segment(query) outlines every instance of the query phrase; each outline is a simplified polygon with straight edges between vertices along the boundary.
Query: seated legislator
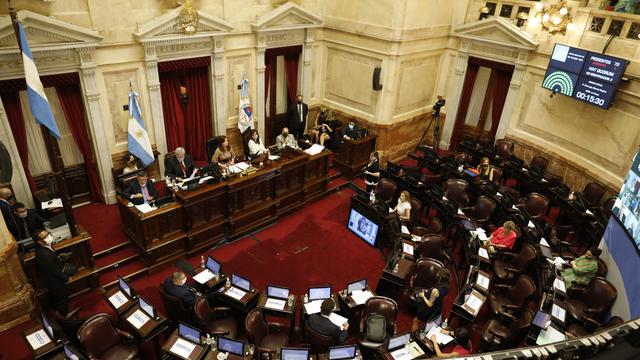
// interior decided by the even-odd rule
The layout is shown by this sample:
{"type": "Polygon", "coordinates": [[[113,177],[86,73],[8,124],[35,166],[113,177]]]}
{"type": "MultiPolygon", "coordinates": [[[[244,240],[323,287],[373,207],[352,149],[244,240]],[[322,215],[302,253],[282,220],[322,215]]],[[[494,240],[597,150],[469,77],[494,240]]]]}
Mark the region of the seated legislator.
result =
{"type": "Polygon", "coordinates": [[[508,249],[513,249],[518,235],[515,230],[517,225],[512,221],[506,221],[503,225],[494,231],[491,235],[489,239],[483,242],[482,246],[488,249],[490,253],[495,253],[497,248],[508,249]]]}
{"type": "Polygon", "coordinates": [[[411,202],[410,195],[408,191],[405,190],[400,192],[400,195],[397,204],[394,209],[401,221],[410,221],[411,202]]]}
{"type": "Polygon", "coordinates": [[[59,260],[58,255],[52,247],[54,240],[53,236],[47,230],[40,230],[35,233],[33,238],[35,245],[35,261],[38,273],[43,284],[49,291],[48,306],[60,312],[63,316],[67,314],[69,310],[68,305],[68,295],[65,284],[70,279],[62,270],[62,265],[59,260]]]}
{"type": "Polygon", "coordinates": [[[132,181],[129,185],[127,189],[123,192],[122,196],[136,205],[140,205],[148,202],[158,197],[158,195],[154,187],[153,181],[148,178],[146,172],[142,171],[138,173],[136,180],[138,181],[132,181]]]}
{"type": "Polygon", "coordinates": [[[224,168],[234,164],[234,155],[232,151],[231,147],[229,143],[228,137],[225,136],[224,139],[216,149],[212,157],[211,162],[217,164],[224,168]]]}
{"type": "Polygon", "coordinates": [[[471,350],[470,335],[468,329],[463,327],[459,327],[454,331],[442,330],[447,332],[448,335],[453,335],[454,339],[455,345],[449,353],[443,353],[439,347],[438,343],[435,339],[435,335],[432,335],[431,340],[433,344],[435,353],[437,358],[453,358],[466,356],[472,354],[471,350]]]}
{"type": "Polygon", "coordinates": [[[346,127],[344,129],[342,138],[346,139],[357,139],[359,130],[354,121],[350,121],[346,127]]]}
{"type": "Polygon", "coordinates": [[[412,331],[416,331],[424,327],[427,322],[435,318],[441,313],[443,302],[449,291],[450,285],[450,272],[445,268],[438,268],[438,276],[439,282],[437,288],[426,289],[417,294],[416,303],[416,317],[414,317],[412,325],[412,331]]]}
{"type": "Polygon", "coordinates": [[[23,203],[18,202],[13,207],[12,221],[7,223],[7,227],[16,240],[26,239],[31,237],[33,232],[40,229],[43,229],[44,219],[39,216],[35,209],[27,209],[23,203]]]}
{"type": "Polygon", "coordinates": [[[189,155],[187,155],[184,148],[180,147],[177,147],[174,152],[175,156],[170,158],[167,162],[165,172],[165,176],[171,178],[176,178],[181,179],[188,178],[192,174],[194,167],[193,162],[189,155]]]}
{"type": "Polygon", "coordinates": [[[490,162],[488,157],[483,157],[480,162],[476,169],[479,175],[482,179],[485,179],[491,181],[493,180],[493,170],[490,166],[490,162]]]}
{"type": "Polygon", "coordinates": [[[138,160],[135,156],[131,154],[127,154],[124,159],[125,163],[125,166],[122,173],[123,175],[137,171],[142,167],[139,167],[138,160]]]}
{"type": "Polygon", "coordinates": [[[596,247],[593,247],[586,251],[583,256],[581,256],[569,263],[570,267],[562,271],[561,274],[565,283],[565,286],[568,290],[573,284],[573,282],[583,285],[588,285],[592,278],[596,275],[598,268],[598,258],[602,251],[596,247]]]}
{"type": "Polygon", "coordinates": [[[261,155],[269,153],[269,150],[265,148],[261,141],[257,129],[252,129],[250,133],[250,139],[248,142],[249,154],[251,158],[256,158],[261,155]]]}
{"type": "Polygon", "coordinates": [[[200,294],[191,288],[186,285],[187,278],[184,272],[178,271],[177,272],[173,272],[171,276],[165,279],[164,284],[164,289],[168,294],[180,299],[183,303],[185,307],[192,307],[195,303],[200,294]]]}
{"type": "Polygon", "coordinates": [[[327,116],[327,110],[323,107],[318,114],[316,118],[315,124],[313,130],[313,139],[314,143],[317,143],[324,146],[325,141],[331,139],[330,133],[334,130],[329,126],[329,122],[327,116]]]}
{"type": "Polygon", "coordinates": [[[295,148],[295,149],[299,148],[296,140],[294,136],[294,135],[289,133],[289,129],[285,126],[282,130],[281,134],[276,137],[276,146],[278,150],[286,149],[284,148],[287,147],[295,148]]]}
{"type": "Polygon", "coordinates": [[[323,335],[333,337],[339,345],[345,342],[348,336],[348,323],[344,323],[340,328],[332,322],[329,317],[335,307],[335,302],[331,299],[326,299],[322,302],[320,313],[310,315],[308,319],[310,327],[315,331],[323,335]]]}

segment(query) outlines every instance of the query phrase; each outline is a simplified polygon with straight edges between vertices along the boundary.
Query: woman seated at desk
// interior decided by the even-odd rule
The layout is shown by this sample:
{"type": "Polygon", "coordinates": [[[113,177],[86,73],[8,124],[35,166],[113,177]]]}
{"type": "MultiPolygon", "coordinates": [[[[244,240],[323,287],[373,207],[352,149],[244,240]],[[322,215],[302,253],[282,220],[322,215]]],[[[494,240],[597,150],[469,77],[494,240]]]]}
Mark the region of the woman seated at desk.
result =
{"type": "Polygon", "coordinates": [[[434,349],[437,358],[449,358],[462,357],[471,354],[470,334],[467,328],[463,327],[458,327],[455,331],[441,330],[449,335],[453,335],[455,345],[449,353],[443,353],[440,349],[434,335],[432,335],[431,340],[433,344],[434,349]]]}
{"type": "Polygon", "coordinates": [[[406,191],[401,191],[396,207],[394,209],[401,221],[406,222],[410,221],[410,213],[411,209],[410,196],[409,192],[405,190],[406,191]]]}
{"type": "Polygon", "coordinates": [[[494,180],[493,179],[493,169],[490,165],[490,161],[488,157],[483,157],[480,162],[476,169],[478,173],[478,174],[482,179],[486,179],[490,181],[494,180]]]}
{"type": "Polygon", "coordinates": [[[509,220],[509,221],[504,222],[503,226],[498,228],[492,233],[490,238],[483,242],[481,246],[487,249],[491,253],[495,253],[499,249],[513,249],[518,235],[515,230],[516,226],[514,222],[509,220]]]}
{"type": "Polygon", "coordinates": [[[225,135],[224,139],[215,151],[211,159],[212,163],[217,164],[223,168],[227,168],[229,166],[234,164],[234,155],[229,144],[228,138],[225,135]]]}
{"type": "Polygon", "coordinates": [[[593,247],[586,251],[584,255],[577,258],[569,263],[570,267],[562,271],[561,274],[565,283],[566,290],[568,289],[575,283],[583,285],[588,285],[592,278],[597,274],[598,266],[598,258],[601,253],[600,249],[596,247],[593,247]]]}
{"type": "Polygon", "coordinates": [[[251,158],[256,158],[261,155],[268,155],[269,150],[265,148],[261,141],[257,130],[253,128],[250,132],[250,139],[248,142],[249,154],[251,158]]]}
{"type": "Polygon", "coordinates": [[[438,315],[441,314],[443,302],[448,293],[450,285],[450,272],[445,268],[439,268],[437,274],[439,281],[436,289],[436,287],[419,292],[416,296],[416,317],[414,317],[412,325],[412,332],[425,327],[426,322],[430,321],[438,315]]]}
{"type": "Polygon", "coordinates": [[[138,164],[138,160],[135,156],[131,154],[127,154],[124,159],[126,164],[124,168],[123,169],[123,175],[134,172],[138,170],[139,170],[138,164]]]}
{"type": "Polygon", "coordinates": [[[316,119],[315,124],[313,131],[313,139],[314,143],[317,143],[324,146],[325,141],[331,139],[329,134],[333,132],[333,130],[328,124],[329,122],[327,118],[327,112],[325,108],[322,108],[318,115],[316,119]]]}

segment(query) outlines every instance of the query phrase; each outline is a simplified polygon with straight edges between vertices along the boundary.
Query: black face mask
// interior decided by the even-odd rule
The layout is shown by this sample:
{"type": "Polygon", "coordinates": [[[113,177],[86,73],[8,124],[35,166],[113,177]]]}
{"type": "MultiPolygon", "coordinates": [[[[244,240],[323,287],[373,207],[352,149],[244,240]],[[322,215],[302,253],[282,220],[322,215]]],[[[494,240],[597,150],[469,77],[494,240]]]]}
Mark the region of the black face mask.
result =
{"type": "Polygon", "coordinates": [[[302,104],[302,100],[298,100],[297,103],[298,104],[302,104]]]}
{"type": "Polygon", "coordinates": [[[288,132],[284,132],[282,133],[283,137],[288,137],[289,133],[288,132]]]}

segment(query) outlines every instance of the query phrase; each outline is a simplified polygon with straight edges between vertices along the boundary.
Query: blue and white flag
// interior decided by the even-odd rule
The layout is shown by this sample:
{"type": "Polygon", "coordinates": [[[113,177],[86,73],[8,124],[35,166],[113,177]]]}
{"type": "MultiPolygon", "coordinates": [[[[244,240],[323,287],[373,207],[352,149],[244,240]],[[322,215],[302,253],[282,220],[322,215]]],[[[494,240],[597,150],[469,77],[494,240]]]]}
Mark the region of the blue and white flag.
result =
{"type": "Polygon", "coordinates": [[[238,127],[243,134],[247,129],[252,127],[253,121],[253,115],[252,108],[250,103],[249,94],[249,82],[247,78],[243,78],[241,86],[241,92],[239,105],[238,127]]]}
{"type": "Polygon", "coordinates": [[[146,167],[154,162],[154,156],[147,130],[141,116],[141,112],[138,101],[138,94],[130,90],[129,97],[129,115],[130,117],[128,123],[128,151],[140,160],[143,166],[146,167]]]}
{"type": "Polygon", "coordinates": [[[29,48],[24,30],[21,23],[18,20],[17,24],[19,41],[22,52],[22,56],[25,72],[25,79],[27,87],[27,91],[29,102],[31,112],[37,123],[46,126],[51,134],[60,140],[60,134],[52,112],[36,67],[33,57],[29,48]]]}

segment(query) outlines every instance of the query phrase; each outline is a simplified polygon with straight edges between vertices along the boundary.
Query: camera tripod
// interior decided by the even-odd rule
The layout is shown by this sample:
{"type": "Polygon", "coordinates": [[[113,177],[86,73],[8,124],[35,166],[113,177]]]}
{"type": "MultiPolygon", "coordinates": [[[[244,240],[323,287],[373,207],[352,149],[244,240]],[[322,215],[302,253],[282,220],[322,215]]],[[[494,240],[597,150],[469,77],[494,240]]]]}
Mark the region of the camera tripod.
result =
{"type": "Polygon", "coordinates": [[[440,139],[440,125],[439,127],[440,114],[439,109],[434,111],[433,111],[431,120],[427,127],[423,133],[422,136],[415,149],[416,150],[419,148],[430,129],[433,124],[434,127],[433,131],[434,143],[434,150],[437,154],[439,146],[438,146],[440,139]]]}

